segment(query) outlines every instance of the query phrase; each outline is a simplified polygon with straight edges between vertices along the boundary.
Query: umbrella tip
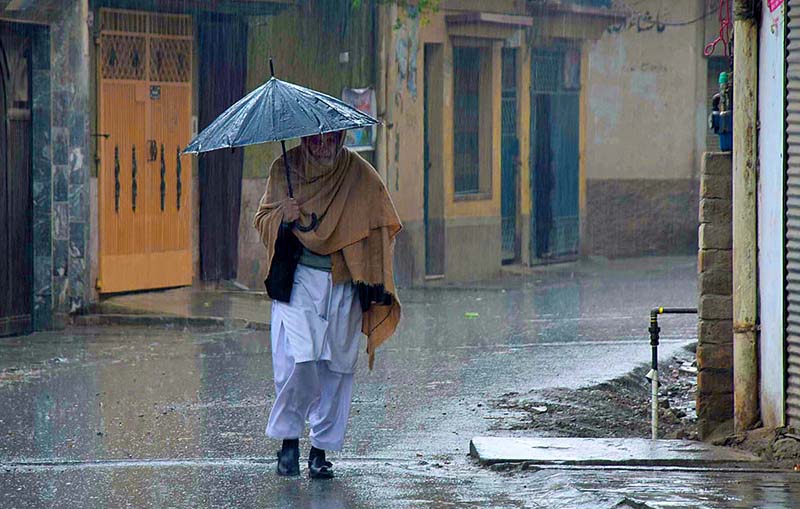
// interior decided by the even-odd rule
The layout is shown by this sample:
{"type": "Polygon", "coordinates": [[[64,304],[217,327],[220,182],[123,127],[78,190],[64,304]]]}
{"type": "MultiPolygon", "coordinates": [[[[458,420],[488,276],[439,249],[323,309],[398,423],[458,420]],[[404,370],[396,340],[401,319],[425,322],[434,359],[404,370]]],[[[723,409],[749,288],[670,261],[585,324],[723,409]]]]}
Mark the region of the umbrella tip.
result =
{"type": "Polygon", "coordinates": [[[269,62],[271,77],[275,77],[274,68],[273,58],[271,57],[269,58],[269,62]]]}

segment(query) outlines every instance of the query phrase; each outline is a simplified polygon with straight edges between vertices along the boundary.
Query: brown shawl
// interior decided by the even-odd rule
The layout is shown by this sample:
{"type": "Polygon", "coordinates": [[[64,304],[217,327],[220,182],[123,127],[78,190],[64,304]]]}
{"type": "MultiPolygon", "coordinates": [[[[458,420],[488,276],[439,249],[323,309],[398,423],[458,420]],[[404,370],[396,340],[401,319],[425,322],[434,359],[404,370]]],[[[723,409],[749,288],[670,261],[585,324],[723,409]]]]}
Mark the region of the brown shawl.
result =
{"type": "MultiPolygon", "coordinates": [[[[393,203],[383,182],[373,167],[356,153],[343,147],[333,166],[323,166],[315,163],[302,146],[288,152],[294,196],[301,210],[300,224],[309,225],[311,213],[316,213],[320,221],[317,229],[306,233],[293,229],[294,234],[308,250],[318,254],[331,256],[333,282],[338,283],[349,281],[375,286],[381,285],[391,297],[391,305],[380,305],[373,303],[363,316],[362,331],[366,336],[370,370],[373,366],[375,350],[394,333],[401,316],[400,302],[397,298],[393,275],[393,261],[394,239],[402,227],[393,203]]],[[[281,203],[288,195],[283,159],[279,158],[272,165],[266,188],[254,220],[254,226],[259,232],[267,253],[267,266],[271,267],[275,243],[283,215],[281,203]]]]}

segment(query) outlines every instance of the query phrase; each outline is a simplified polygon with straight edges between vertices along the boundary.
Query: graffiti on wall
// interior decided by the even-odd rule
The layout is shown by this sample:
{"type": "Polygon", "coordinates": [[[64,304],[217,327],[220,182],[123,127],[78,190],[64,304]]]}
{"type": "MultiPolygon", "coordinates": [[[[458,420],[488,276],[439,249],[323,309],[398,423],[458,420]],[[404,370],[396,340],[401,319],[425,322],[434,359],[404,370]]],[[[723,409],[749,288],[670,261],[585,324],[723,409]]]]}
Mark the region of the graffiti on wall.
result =
{"type": "Polygon", "coordinates": [[[634,13],[626,19],[615,24],[610,25],[606,30],[610,33],[619,33],[625,31],[647,32],[654,31],[661,33],[666,30],[667,25],[664,21],[663,13],[659,9],[654,16],[649,10],[642,13],[634,13]]]}
{"type": "Polygon", "coordinates": [[[417,87],[416,83],[417,73],[417,56],[419,48],[419,41],[418,34],[420,23],[420,16],[407,14],[406,22],[397,25],[396,30],[395,57],[398,70],[397,88],[396,92],[399,96],[403,86],[407,88],[413,99],[417,98],[417,87]]]}
{"type": "Polygon", "coordinates": [[[779,34],[779,29],[783,23],[784,15],[783,10],[784,0],[769,0],[768,4],[769,12],[770,10],[769,16],[771,17],[770,26],[770,30],[772,34],[779,34]]]}

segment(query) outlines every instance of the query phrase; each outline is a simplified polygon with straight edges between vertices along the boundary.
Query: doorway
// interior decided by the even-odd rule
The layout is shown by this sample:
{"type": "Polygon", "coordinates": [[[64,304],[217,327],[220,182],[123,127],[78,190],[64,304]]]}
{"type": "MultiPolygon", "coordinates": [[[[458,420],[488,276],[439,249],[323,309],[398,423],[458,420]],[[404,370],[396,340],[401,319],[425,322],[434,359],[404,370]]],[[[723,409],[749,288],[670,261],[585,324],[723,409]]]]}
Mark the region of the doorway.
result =
{"type": "Polygon", "coordinates": [[[100,128],[99,212],[100,292],[109,293],[190,285],[193,277],[191,239],[192,197],[192,165],[180,155],[191,135],[191,110],[193,37],[191,16],[102,9],[100,13],[101,22],[100,51],[98,56],[100,128]]]}
{"type": "Polygon", "coordinates": [[[32,329],[33,285],[32,224],[32,206],[31,115],[32,111],[31,82],[31,41],[25,28],[14,24],[0,22],[0,336],[30,333],[32,329]]]}
{"type": "MultiPolygon", "coordinates": [[[[214,151],[198,158],[200,205],[200,276],[203,281],[235,280],[237,276],[240,213],[244,156],[244,149],[214,151]]],[[[247,47],[247,26],[240,17],[215,14],[206,14],[201,18],[198,30],[200,75],[205,77],[199,84],[199,129],[204,129],[232,104],[236,102],[246,94],[246,78],[247,54],[241,49],[247,47]]]]}
{"type": "Polygon", "coordinates": [[[533,209],[531,213],[531,264],[565,261],[577,258],[579,251],[580,228],[579,219],[579,139],[580,119],[579,106],[580,84],[580,50],[567,47],[554,47],[536,50],[531,60],[532,85],[531,90],[531,185],[533,209]]]}
{"type": "Polygon", "coordinates": [[[425,44],[424,52],[424,189],[425,266],[425,274],[427,278],[438,278],[443,276],[445,271],[444,179],[443,174],[443,131],[442,116],[444,96],[443,81],[443,44],[425,44]]]}

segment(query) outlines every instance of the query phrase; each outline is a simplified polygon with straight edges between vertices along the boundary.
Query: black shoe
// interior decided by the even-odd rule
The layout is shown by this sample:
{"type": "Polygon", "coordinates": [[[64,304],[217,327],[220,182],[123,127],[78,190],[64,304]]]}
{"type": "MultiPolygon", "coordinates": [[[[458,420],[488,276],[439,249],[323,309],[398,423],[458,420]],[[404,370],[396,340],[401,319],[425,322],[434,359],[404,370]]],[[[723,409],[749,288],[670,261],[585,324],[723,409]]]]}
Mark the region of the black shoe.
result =
{"type": "Polygon", "coordinates": [[[277,454],[277,474],[281,476],[296,476],[300,475],[299,458],[299,440],[295,439],[296,440],[284,440],[281,450],[277,454]]]}
{"type": "Polygon", "coordinates": [[[333,467],[332,462],[326,461],[325,452],[326,451],[312,447],[309,456],[308,464],[309,472],[309,477],[313,479],[330,479],[334,477],[333,467]]]}

